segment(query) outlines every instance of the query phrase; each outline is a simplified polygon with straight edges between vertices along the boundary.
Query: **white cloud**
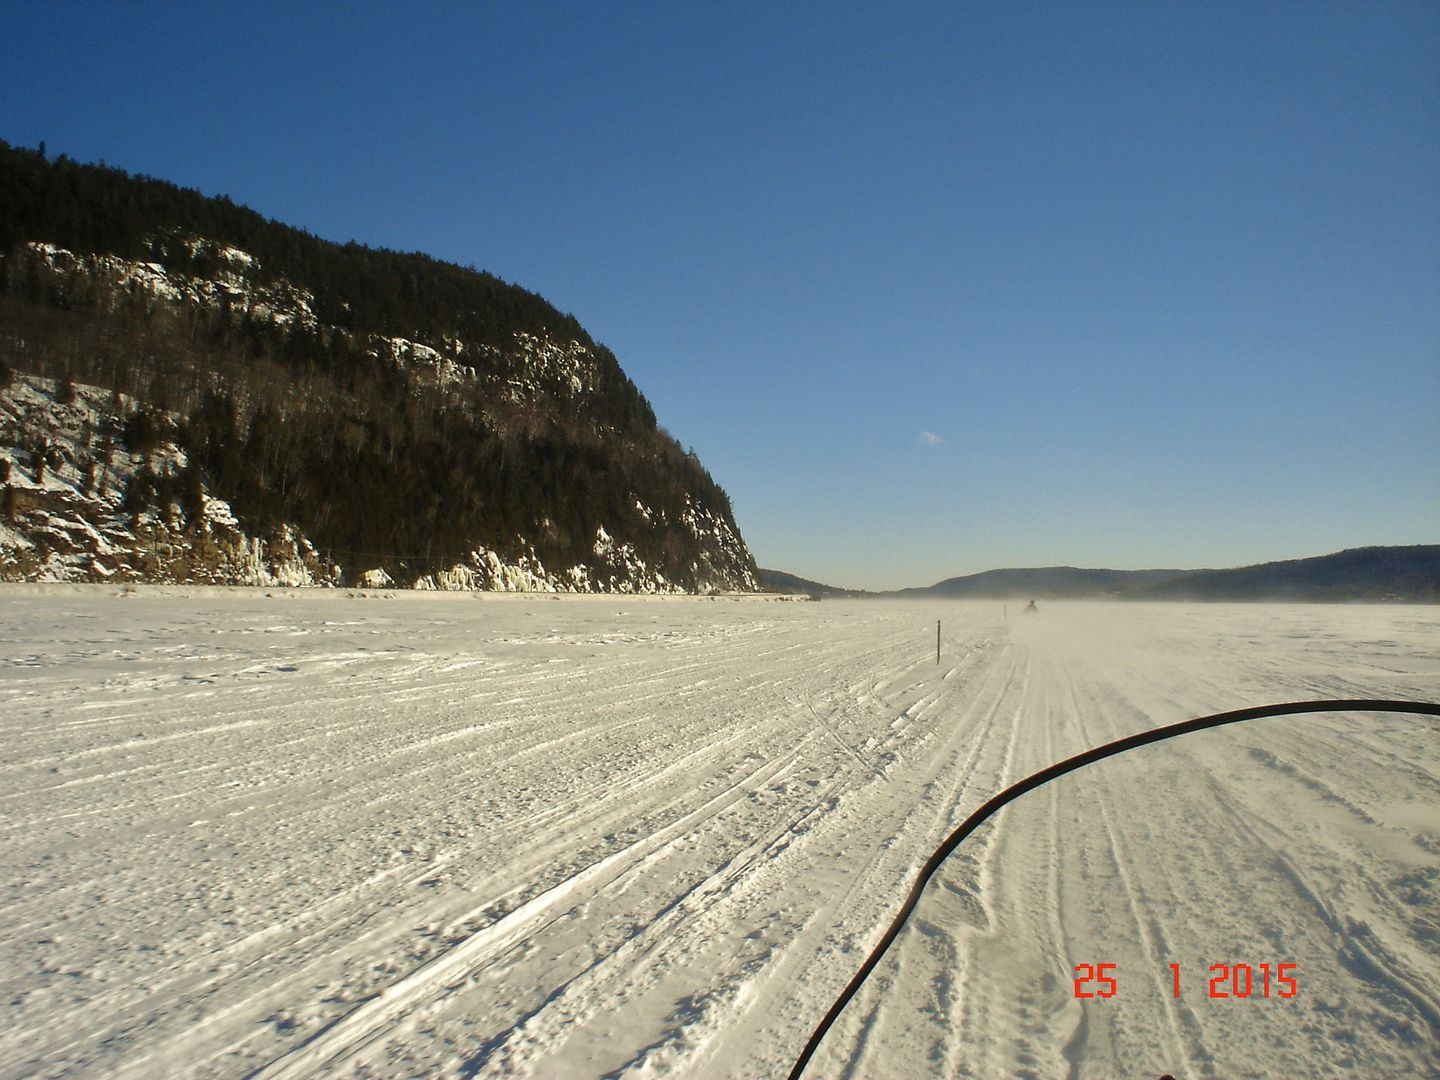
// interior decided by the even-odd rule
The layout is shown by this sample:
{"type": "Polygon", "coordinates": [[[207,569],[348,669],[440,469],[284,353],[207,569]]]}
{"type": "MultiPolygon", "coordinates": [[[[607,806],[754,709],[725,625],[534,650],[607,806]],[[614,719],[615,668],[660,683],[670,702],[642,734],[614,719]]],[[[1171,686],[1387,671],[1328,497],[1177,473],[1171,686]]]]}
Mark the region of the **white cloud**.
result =
{"type": "Polygon", "coordinates": [[[940,435],[927,431],[922,431],[919,437],[920,444],[927,446],[937,446],[945,443],[946,439],[940,435]]]}

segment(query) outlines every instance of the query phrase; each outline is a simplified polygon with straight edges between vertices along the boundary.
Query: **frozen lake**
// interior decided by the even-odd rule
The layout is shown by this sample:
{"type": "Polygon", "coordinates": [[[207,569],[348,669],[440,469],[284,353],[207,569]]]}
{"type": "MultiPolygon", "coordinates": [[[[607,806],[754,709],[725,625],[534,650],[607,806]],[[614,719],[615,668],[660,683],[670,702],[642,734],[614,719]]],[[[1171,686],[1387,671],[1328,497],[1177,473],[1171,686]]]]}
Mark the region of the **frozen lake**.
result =
{"type": "MultiPolygon", "coordinates": [[[[0,586],[0,928],[0,1076],[781,1076],[901,902],[918,867],[948,830],[1008,783],[1094,744],[1206,713],[1287,700],[1366,697],[1440,701],[1440,607],[1049,604],[1023,618],[1018,605],[599,597],[567,598],[0,586]]],[[[1257,721],[1151,747],[1080,772],[1021,798],[951,858],[890,955],[828,1036],[808,1075],[829,1077],[1440,1076],[1440,726],[1425,717],[1322,714],[1257,721]],[[1075,967],[1113,963],[1114,996],[1077,999],[1075,967]]]]}

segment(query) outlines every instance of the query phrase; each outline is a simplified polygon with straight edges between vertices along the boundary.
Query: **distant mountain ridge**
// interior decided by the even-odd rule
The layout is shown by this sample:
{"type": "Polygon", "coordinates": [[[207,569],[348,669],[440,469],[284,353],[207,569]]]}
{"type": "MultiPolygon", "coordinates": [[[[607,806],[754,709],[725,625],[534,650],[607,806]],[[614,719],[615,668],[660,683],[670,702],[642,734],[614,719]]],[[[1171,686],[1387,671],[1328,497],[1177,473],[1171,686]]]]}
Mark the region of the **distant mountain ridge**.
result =
{"type": "Polygon", "coordinates": [[[1191,600],[1196,601],[1396,601],[1440,603],[1440,545],[1358,547],[1320,556],[1225,569],[1182,570],[1178,569],[1122,570],[1057,567],[1000,569],[946,579],[931,586],[873,593],[826,586],[774,570],[760,571],[767,589],[818,596],[881,596],[914,598],[1191,600]]]}
{"type": "Polygon", "coordinates": [[[608,349],[541,297],[486,273],[423,256],[331,243],[237,205],[160,181],[0,144],[0,498],[0,578],[246,581],[280,579],[438,588],[628,592],[754,591],[760,583],[726,495],[695,456],[658,425],[653,410],[608,349]],[[210,501],[226,505],[224,520],[203,511],[210,501]],[[293,551],[305,551],[305,573],[295,570],[293,551]],[[217,531],[228,555],[214,552],[217,531]]]}
{"type": "Polygon", "coordinates": [[[1209,569],[1192,571],[1146,585],[1136,592],[1139,598],[1186,600],[1304,600],[1309,601],[1402,600],[1418,602],[1440,602],[1440,545],[1355,548],[1317,557],[1281,561],[1229,569],[1209,569]]]}
{"type": "Polygon", "coordinates": [[[905,596],[920,593],[951,597],[1004,597],[1077,598],[1121,595],[1139,588],[1152,586],[1184,572],[1177,570],[1145,570],[1131,571],[1056,567],[994,570],[944,580],[926,588],[900,590],[905,596]]]}
{"type": "Polygon", "coordinates": [[[770,592],[795,595],[806,595],[816,598],[843,597],[860,597],[876,595],[864,590],[855,590],[832,586],[802,578],[782,571],[760,568],[758,572],[763,587],[770,592]]]}

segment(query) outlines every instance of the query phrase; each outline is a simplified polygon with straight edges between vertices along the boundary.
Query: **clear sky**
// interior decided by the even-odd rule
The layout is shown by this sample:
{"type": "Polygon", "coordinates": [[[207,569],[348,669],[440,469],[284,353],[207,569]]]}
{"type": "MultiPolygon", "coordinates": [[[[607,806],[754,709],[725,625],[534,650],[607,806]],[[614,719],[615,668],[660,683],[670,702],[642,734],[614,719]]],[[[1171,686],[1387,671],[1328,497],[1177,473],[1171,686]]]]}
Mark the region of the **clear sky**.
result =
{"type": "Polygon", "coordinates": [[[666,425],[730,493],[742,531],[760,564],[851,587],[905,587],[995,567],[1063,564],[1125,568],[1224,566],[1323,553],[1352,545],[1440,542],[1440,4],[1417,2],[765,3],[152,4],[0,0],[0,138],[222,194],[326,238],[418,251],[485,269],[542,294],[612,348],[666,425]]]}

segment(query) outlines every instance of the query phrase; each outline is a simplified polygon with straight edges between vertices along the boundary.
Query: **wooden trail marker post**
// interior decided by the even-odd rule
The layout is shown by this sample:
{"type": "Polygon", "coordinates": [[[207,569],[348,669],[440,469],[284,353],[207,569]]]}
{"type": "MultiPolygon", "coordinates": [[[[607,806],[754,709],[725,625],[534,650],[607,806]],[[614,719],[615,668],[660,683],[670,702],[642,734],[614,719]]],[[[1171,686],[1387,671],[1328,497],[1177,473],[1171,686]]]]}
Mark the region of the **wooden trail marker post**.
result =
{"type": "Polygon", "coordinates": [[[940,620],[937,619],[936,640],[936,659],[937,667],[940,663],[940,641],[941,625],[940,620]]]}

